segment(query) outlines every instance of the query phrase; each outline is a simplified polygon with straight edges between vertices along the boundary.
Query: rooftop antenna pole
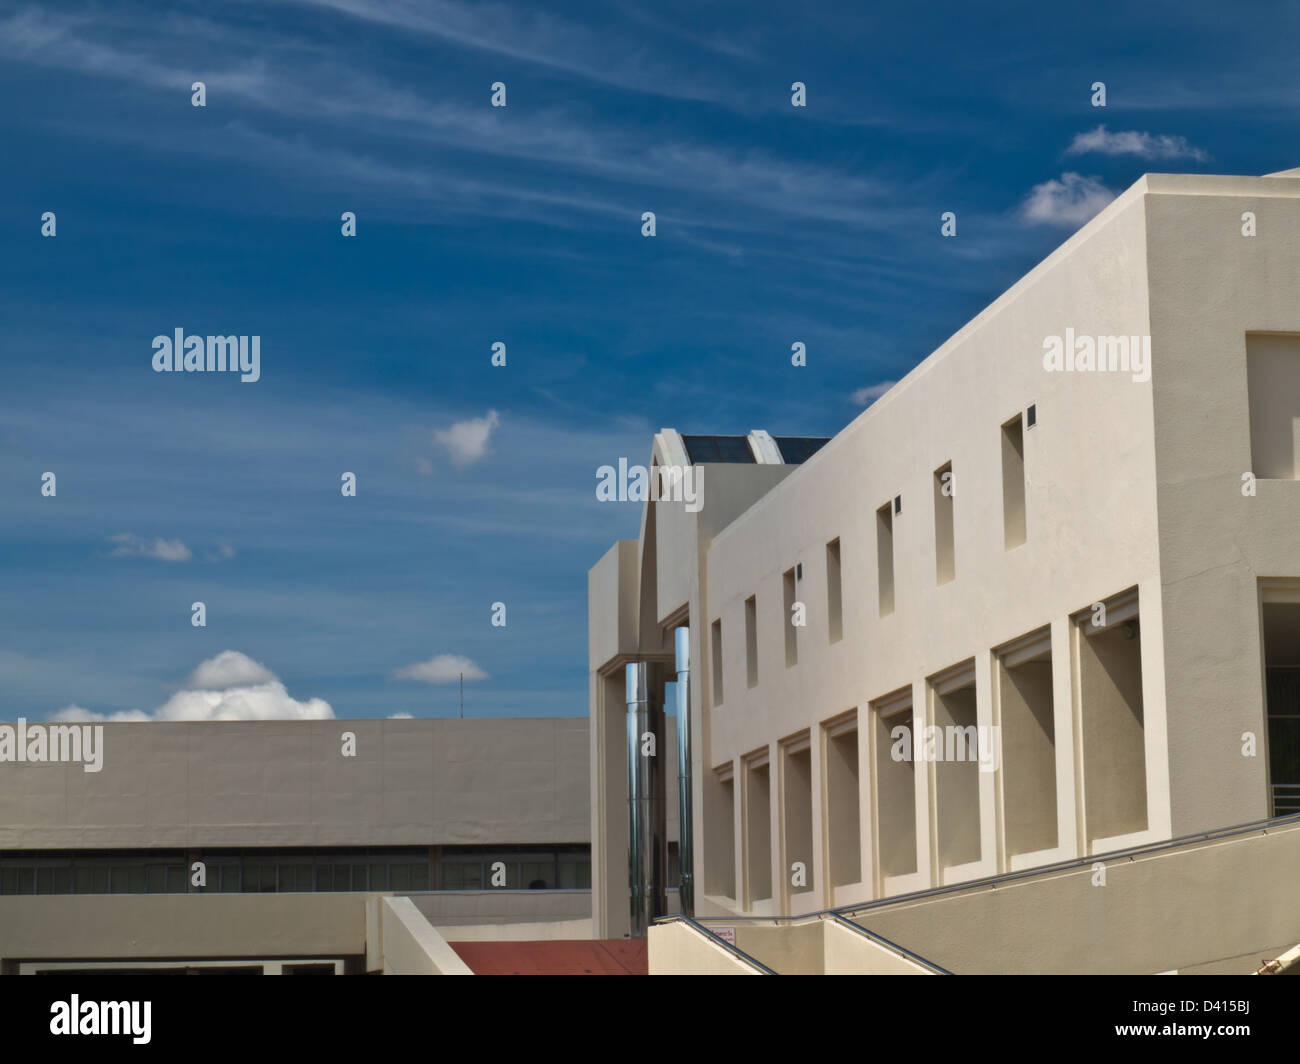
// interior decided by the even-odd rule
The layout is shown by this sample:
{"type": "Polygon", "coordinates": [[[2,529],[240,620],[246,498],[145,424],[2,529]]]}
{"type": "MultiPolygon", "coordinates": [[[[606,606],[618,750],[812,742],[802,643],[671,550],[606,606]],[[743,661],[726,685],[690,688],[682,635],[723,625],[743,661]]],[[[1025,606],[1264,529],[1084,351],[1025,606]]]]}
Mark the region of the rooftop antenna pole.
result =
{"type": "Polygon", "coordinates": [[[460,692],[460,718],[463,719],[463,672],[459,674],[460,692]]]}

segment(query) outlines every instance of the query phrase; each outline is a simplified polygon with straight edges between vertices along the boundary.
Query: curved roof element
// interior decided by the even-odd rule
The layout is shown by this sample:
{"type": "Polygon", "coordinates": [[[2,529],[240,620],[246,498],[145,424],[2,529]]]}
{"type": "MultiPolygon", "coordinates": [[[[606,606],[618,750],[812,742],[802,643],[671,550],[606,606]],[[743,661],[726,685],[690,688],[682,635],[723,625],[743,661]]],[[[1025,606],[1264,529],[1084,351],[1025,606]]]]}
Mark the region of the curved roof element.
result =
{"type": "Polygon", "coordinates": [[[679,466],[705,464],[737,464],[796,465],[805,461],[828,441],[829,437],[774,437],[763,430],[752,430],[746,435],[684,435],[672,429],[664,428],[654,437],[654,458],[656,463],[665,466],[679,466]]]}

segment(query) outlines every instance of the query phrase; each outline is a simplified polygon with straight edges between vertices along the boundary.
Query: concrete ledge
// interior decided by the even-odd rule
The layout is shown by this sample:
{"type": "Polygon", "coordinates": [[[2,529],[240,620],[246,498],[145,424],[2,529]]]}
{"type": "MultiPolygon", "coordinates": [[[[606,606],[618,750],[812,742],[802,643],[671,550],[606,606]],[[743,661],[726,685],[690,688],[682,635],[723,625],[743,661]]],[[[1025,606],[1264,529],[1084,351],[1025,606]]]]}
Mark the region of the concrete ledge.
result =
{"type": "Polygon", "coordinates": [[[471,975],[471,971],[442,937],[417,909],[409,898],[384,897],[379,903],[383,961],[382,972],[386,975],[471,975]]]}
{"type": "Polygon", "coordinates": [[[343,957],[366,954],[365,895],[340,893],[230,894],[76,895],[20,895],[0,897],[0,958],[6,960],[115,960],[155,958],[302,957],[343,957]]]}

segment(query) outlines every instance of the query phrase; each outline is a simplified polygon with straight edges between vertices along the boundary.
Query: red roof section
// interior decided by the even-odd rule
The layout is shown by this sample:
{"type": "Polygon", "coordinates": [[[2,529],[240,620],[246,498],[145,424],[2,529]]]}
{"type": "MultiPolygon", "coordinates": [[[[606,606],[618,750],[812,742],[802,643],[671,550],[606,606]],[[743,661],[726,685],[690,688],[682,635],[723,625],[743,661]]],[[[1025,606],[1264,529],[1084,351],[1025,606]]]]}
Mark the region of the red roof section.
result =
{"type": "Polygon", "coordinates": [[[448,943],[476,975],[647,975],[649,970],[646,939],[619,939],[615,940],[557,940],[535,941],[457,942],[448,943]]]}

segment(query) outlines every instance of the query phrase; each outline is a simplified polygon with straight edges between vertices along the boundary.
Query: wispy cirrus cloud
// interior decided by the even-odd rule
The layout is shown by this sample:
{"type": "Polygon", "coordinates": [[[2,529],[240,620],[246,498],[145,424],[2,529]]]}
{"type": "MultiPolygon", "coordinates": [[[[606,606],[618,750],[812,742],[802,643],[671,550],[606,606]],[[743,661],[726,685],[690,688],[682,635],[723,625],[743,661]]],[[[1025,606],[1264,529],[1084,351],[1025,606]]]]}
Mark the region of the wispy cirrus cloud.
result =
{"type": "MultiPolygon", "coordinates": [[[[171,131],[106,128],[88,132],[175,154],[207,155],[284,173],[293,169],[349,187],[359,180],[397,194],[397,203],[418,203],[451,213],[526,217],[552,225],[601,215],[608,225],[628,225],[647,204],[645,190],[671,191],[672,199],[658,204],[661,218],[685,236],[694,227],[770,234],[770,214],[889,232],[914,227],[920,220],[894,202],[897,182],[754,149],[738,150],[674,134],[653,136],[570,107],[546,106],[521,123],[482,102],[470,103],[437,97],[358,64],[341,69],[328,50],[292,47],[282,34],[191,18],[182,25],[165,19],[116,27],[135,31],[128,46],[99,19],[29,8],[0,23],[0,57],[187,95],[196,70],[203,69],[212,107],[219,100],[228,115],[221,139],[178,137],[171,131]],[[223,53],[246,57],[215,69],[191,51],[195,38],[223,40],[223,53]],[[528,162],[534,169],[483,172],[484,155],[528,162]],[[288,136],[262,125],[277,118],[291,118],[301,127],[288,136]],[[331,131],[346,127],[350,146],[342,149],[331,131]],[[357,130],[383,137],[356,147],[357,130]],[[431,144],[443,149],[433,162],[425,150],[431,144]]],[[[495,13],[454,3],[381,5],[362,0],[289,0],[286,6],[324,7],[374,23],[429,32],[465,46],[510,49],[512,25],[525,51],[535,48],[530,27],[538,20],[550,26],[557,55],[569,55],[568,24],[503,6],[495,13]]],[[[603,55],[610,49],[608,34],[591,38],[592,52],[603,55]]],[[[650,80],[672,85],[680,81],[667,74],[650,80]]]]}
{"type": "Polygon", "coordinates": [[[853,402],[864,407],[870,405],[889,391],[898,382],[889,380],[855,390],[851,396],[853,402]]]}
{"type": "MultiPolygon", "coordinates": [[[[735,105],[741,101],[735,91],[688,68],[648,53],[641,35],[598,30],[539,7],[498,3],[464,3],[448,0],[287,0],[292,3],[333,12],[408,33],[425,35],[454,45],[536,65],[549,70],[607,86],[643,94],[735,105]]],[[[709,52],[728,54],[715,44],[704,44],[709,52]]]]}
{"type": "Polygon", "coordinates": [[[1190,144],[1185,137],[1136,131],[1108,131],[1103,123],[1090,131],[1077,134],[1066,151],[1067,155],[1094,153],[1114,156],[1131,155],[1150,160],[1165,159],[1190,159],[1205,162],[1209,157],[1206,152],[1190,144]]]}
{"type": "Polygon", "coordinates": [[[183,562],[191,560],[193,556],[192,552],[181,540],[157,538],[151,540],[126,532],[109,537],[109,541],[115,545],[109,552],[111,557],[141,557],[170,562],[183,562]]]}

